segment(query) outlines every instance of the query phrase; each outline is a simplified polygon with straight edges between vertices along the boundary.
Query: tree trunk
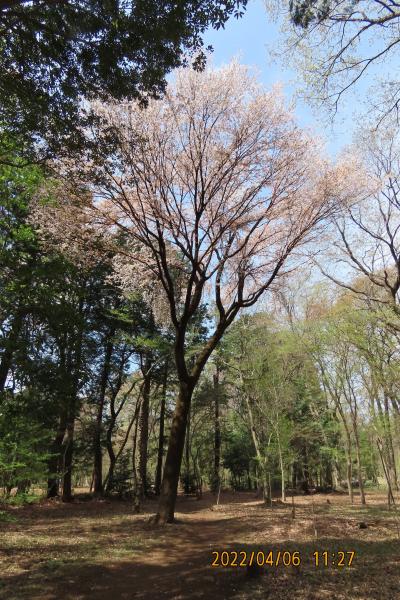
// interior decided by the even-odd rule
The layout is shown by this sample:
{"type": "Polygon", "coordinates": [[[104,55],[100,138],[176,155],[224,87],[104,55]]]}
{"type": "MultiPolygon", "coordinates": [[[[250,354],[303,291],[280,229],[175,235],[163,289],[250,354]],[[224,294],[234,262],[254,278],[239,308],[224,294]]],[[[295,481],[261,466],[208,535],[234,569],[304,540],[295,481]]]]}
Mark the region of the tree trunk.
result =
{"type": "Polygon", "coordinates": [[[163,479],[161,489],[158,510],[155,520],[160,523],[170,523],[174,521],[174,513],[178,487],[179,477],[183,454],[188,416],[193,392],[194,388],[194,384],[180,380],[179,391],[172,421],[168,449],[165,462],[163,479]]]}
{"type": "Polygon", "coordinates": [[[109,467],[108,472],[106,478],[106,493],[112,490],[113,484],[113,480],[116,461],[116,457],[112,443],[112,434],[114,423],[111,424],[113,425],[108,427],[106,434],[106,446],[109,458],[109,467]]]}
{"type": "MultiPolygon", "coordinates": [[[[64,466],[63,489],[62,500],[68,502],[72,500],[72,471],[75,421],[77,408],[80,373],[82,361],[83,327],[82,322],[78,327],[74,341],[72,354],[75,360],[68,360],[67,362],[70,366],[69,370],[73,373],[69,391],[68,413],[66,427],[67,438],[66,443],[66,449],[64,455],[64,466]]],[[[82,296],[79,301],[78,315],[82,318],[84,301],[82,296]]]]}
{"type": "Polygon", "coordinates": [[[105,349],[105,354],[103,367],[100,380],[99,393],[94,439],[94,459],[93,482],[94,495],[103,495],[103,463],[102,459],[103,457],[101,441],[103,414],[107,385],[110,369],[110,363],[113,350],[113,345],[110,340],[110,336],[114,335],[114,331],[110,331],[105,349]]]}
{"type": "Polygon", "coordinates": [[[384,458],[382,448],[382,442],[378,435],[377,444],[377,445],[381,460],[383,468],[384,473],[386,480],[388,488],[388,507],[390,508],[391,504],[395,505],[395,502],[391,484],[390,476],[388,470],[387,465],[384,458]]]}
{"type": "Polygon", "coordinates": [[[262,455],[255,427],[253,414],[251,406],[249,399],[246,394],[245,399],[248,412],[251,433],[255,449],[257,459],[261,470],[262,489],[263,499],[264,503],[268,503],[271,499],[270,498],[268,482],[267,480],[266,463],[265,459],[262,455]]]}
{"type": "Polygon", "coordinates": [[[144,378],[142,393],[142,402],[139,419],[139,491],[140,495],[142,499],[146,496],[148,491],[147,474],[148,439],[149,427],[149,415],[150,389],[151,383],[150,372],[151,363],[148,357],[146,358],[144,366],[142,370],[144,378]]]}
{"type": "Polygon", "coordinates": [[[351,436],[350,429],[341,405],[339,400],[336,400],[336,406],[342,421],[345,432],[345,446],[347,467],[346,470],[347,481],[349,498],[352,505],[354,501],[354,495],[352,485],[352,472],[351,441],[351,436]]]}
{"type": "Polygon", "coordinates": [[[364,485],[362,476],[361,459],[361,455],[357,425],[355,422],[354,427],[354,431],[356,447],[357,469],[359,486],[360,490],[360,494],[361,504],[366,505],[366,500],[365,496],[364,485]]]}
{"type": "Polygon", "coordinates": [[[132,451],[133,480],[133,499],[134,511],[138,513],[140,512],[140,505],[141,497],[139,481],[138,474],[137,475],[136,455],[138,432],[139,419],[137,419],[135,425],[133,438],[132,451]]]}
{"type": "Polygon", "coordinates": [[[351,440],[350,433],[346,425],[345,427],[346,437],[346,446],[347,476],[348,492],[350,499],[352,505],[354,501],[354,497],[352,485],[352,470],[351,447],[351,440]]]}
{"type": "Polygon", "coordinates": [[[73,450],[74,436],[75,414],[74,408],[76,403],[73,403],[71,407],[71,414],[69,415],[66,430],[67,434],[66,447],[64,455],[64,468],[63,487],[62,500],[69,503],[72,499],[72,472],[73,450]]]}
{"type": "Polygon", "coordinates": [[[386,393],[384,397],[385,417],[386,429],[388,446],[389,464],[393,479],[393,483],[395,490],[399,491],[399,486],[397,474],[396,463],[394,449],[392,432],[390,418],[388,398],[386,393]]]}
{"type": "Polygon", "coordinates": [[[283,458],[281,444],[280,445],[279,427],[277,427],[277,437],[278,445],[279,457],[281,476],[281,498],[282,502],[286,502],[285,483],[285,476],[283,458]]]}
{"type": "Polygon", "coordinates": [[[216,368],[216,372],[213,377],[214,389],[214,400],[215,404],[214,419],[214,470],[212,486],[215,493],[220,488],[220,465],[221,443],[220,413],[219,390],[219,369],[217,364],[216,368]]]}
{"type": "Polygon", "coordinates": [[[184,463],[185,467],[184,490],[185,495],[190,493],[190,482],[191,478],[190,473],[190,437],[191,433],[190,428],[191,424],[190,413],[190,407],[189,409],[187,419],[186,431],[185,440],[185,454],[184,463]]]}
{"type": "Polygon", "coordinates": [[[164,434],[165,418],[166,396],[167,387],[168,369],[168,364],[166,364],[165,369],[162,392],[160,412],[160,416],[159,435],[158,444],[157,463],[155,479],[155,493],[158,497],[160,495],[162,472],[162,466],[164,451],[164,434]]]}

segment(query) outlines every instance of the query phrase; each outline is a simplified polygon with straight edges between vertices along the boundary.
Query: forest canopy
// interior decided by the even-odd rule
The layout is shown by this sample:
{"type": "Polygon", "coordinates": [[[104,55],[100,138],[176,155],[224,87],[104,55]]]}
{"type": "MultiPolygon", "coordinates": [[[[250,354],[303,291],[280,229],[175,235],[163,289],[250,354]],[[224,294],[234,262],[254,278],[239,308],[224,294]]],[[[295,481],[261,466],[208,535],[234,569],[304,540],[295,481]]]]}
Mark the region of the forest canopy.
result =
{"type": "Polygon", "coordinates": [[[0,46],[0,127],[18,137],[24,149],[33,152],[29,142],[36,144],[35,153],[41,156],[80,149],[80,127],[91,117],[81,112],[82,102],[94,98],[135,98],[145,103],[149,97],[156,97],[165,92],[166,77],[171,70],[185,64],[193,63],[198,69],[204,66],[206,58],[202,36],[207,27],[221,28],[232,14],[240,18],[247,1],[190,0],[170,1],[126,1],[78,0],[58,1],[36,0],[30,1],[17,0],[0,3],[0,34],[4,42],[0,46]]]}

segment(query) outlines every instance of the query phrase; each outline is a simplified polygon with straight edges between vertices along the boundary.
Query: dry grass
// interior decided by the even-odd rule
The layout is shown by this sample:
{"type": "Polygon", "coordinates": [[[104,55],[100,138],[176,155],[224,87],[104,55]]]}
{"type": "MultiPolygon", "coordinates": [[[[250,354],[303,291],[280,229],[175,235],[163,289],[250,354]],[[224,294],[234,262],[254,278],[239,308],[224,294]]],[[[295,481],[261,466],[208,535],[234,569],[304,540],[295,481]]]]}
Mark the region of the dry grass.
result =
{"type": "Polygon", "coordinates": [[[290,503],[266,508],[250,493],[222,494],[220,507],[213,506],[214,498],[207,494],[202,501],[180,498],[178,505],[178,524],[155,528],[148,524],[148,516],[156,509],[153,502],[148,503],[143,514],[133,515],[129,503],[100,501],[78,502],[68,505],[57,502],[47,502],[29,507],[7,508],[12,519],[0,522],[1,539],[0,564],[1,572],[0,597],[9,600],[89,599],[94,600],[129,598],[147,599],[228,598],[233,600],[282,599],[294,597],[298,600],[334,598],[342,600],[400,600],[399,584],[400,544],[394,512],[387,510],[384,494],[368,494],[368,507],[350,506],[346,496],[338,495],[303,497],[296,498],[296,518],[292,520],[290,503]],[[254,579],[247,576],[246,568],[211,568],[212,550],[251,550],[298,551],[302,561],[300,567],[264,567],[260,576],[254,579]],[[312,557],[315,550],[334,552],[356,550],[356,556],[351,567],[314,567],[312,557]],[[366,529],[359,529],[360,520],[368,524],[366,529]]]}

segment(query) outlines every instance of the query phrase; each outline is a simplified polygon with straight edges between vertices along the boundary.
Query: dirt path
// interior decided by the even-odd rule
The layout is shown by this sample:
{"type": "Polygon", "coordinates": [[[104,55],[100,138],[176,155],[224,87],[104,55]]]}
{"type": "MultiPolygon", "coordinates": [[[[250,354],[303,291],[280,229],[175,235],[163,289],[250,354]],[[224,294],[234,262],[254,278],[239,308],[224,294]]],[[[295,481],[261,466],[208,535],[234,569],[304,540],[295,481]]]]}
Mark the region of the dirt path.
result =
{"type": "Polygon", "coordinates": [[[295,597],[299,600],[334,598],[343,600],[400,599],[400,548],[394,515],[386,510],[383,496],[370,494],[368,508],[350,507],[346,497],[337,495],[296,498],[296,519],[292,518],[290,504],[265,508],[252,493],[223,494],[220,507],[213,506],[214,498],[208,494],[202,501],[181,498],[178,503],[177,524],[160,527],[149,526],[148,517],[155,509],[155,503],[148,502],[145,514],[133,515],[129,504],[121,502],[85,502],[66,505],[51,503],[14,510],[12,515],[19,519],[14,523],[2,524],[1,565],[3,578],[0,590],[0,597],[9,600],[73,600],[163,599],[185,600],[191,598],[248,600],[269,598],[277,600],[295,597]],[[264,566],[256,578],[253,571],[238,567],[212,568],[213,551],[247,551],[248,560],[252,552],[273,550],[274,561],[279,552],[299,552],[301,566],[264,566]],[[340,551],[356,551],[351,567],[339,567],[332,564],[340,551]],[[330,567],[314,565],[313,555],[316,550],[329,552],[330,567]],[[366,522],[367,528],[359,529],[360,521],[366,522]]]}

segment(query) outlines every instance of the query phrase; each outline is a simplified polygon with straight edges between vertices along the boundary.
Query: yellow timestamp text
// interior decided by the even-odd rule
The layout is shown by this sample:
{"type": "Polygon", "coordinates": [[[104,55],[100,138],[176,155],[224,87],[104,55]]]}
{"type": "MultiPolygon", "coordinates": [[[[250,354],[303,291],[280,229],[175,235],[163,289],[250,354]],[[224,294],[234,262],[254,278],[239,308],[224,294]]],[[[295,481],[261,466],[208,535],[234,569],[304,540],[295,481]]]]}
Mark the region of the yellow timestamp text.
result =
{"type": "Polygon", "coordinates": [[[292,552],[288,551],[275,551],[271,550],[267,551],[260,550],[258,551],[212,551],[213,559],[210,566],[215,567],[245,567],[254,565],[263,566],[298,566],[301,561],[300,553],[297,551],[292,552]]]}
{"type": "Polygon", "coordinates": [[[266,567],[297,567],[303,562],[307,561],[317,568],[328,567],[351,567],[356,554],[355,551],[339,550],[334,551],[322,550],[315,551],[311,554],[303,555],[298,551],[280,550],[241,550],[237,551],[233,550],[225,550],[221,551],[212,551],[211,567],[249,567],[253,566],[266,567]]]}

